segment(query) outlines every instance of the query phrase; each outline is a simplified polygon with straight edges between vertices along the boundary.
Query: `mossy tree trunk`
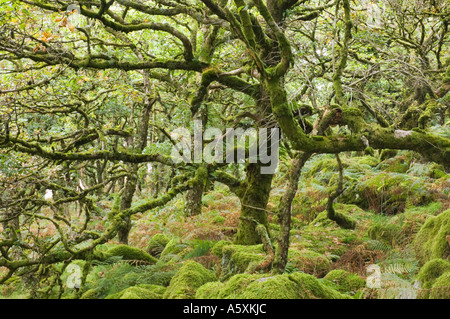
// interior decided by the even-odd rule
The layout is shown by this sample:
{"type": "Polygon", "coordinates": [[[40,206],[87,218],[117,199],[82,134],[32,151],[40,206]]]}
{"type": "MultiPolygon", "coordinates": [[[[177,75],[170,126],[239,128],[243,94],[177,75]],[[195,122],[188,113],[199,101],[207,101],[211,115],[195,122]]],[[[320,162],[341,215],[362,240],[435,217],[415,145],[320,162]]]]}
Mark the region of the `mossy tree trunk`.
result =
{"type": "Polygon", "coordinates": [[[195,216],[201,214],[202,210],[202,196],[205,189],[206,179],[196,179],[196,181],[192,187],[192,188],[187,191],[185,195],[185,202],[184,215],[187,217],[195,216]]]}
{"type": "MultiPolygon", "coordinates": [[[[145,104],[140,118],[137,137],[133,144],[133,148],[139,152],[143,151],[147,144],[148,132],[148,127],[150,112],[156,100],[156,98],[150,99],[146,96],[145,104]]],[[[139,165],[134,163],[129,165],[129,170],[124,187],[120,209],[122,212],[132,207],[131,206],[133,197],[136,191],[136,187],[138,182],[138,175],[139,165]]],[[[120,243],[124,244],[128,244],[128,239],[131,228],[131,218],[128,216],[123,219],[123,223],[118,230],[118,238],[120,243]]],[[[148,78],[144,82],[148,94],[148,78]]]]}
{"type": "Polygon", "coordinates": [[[246,181],[240,197],[241,205],[241,218],[239,224],[237,235],[235,239],[235,244],[252,245],[261,243],[261,237],[256,230],[256,227],[259,223],[267,228],[268,224],[268,215],[266,210],[272,183],[273,174],[261,174],[261,164],[256,163],[246,166],[246,181]]]}
{"type": "MultiPolygon", "coordinates": [[[[136,187],[138,180],[137,176],[138,166],[137,164],[130,164],[130,174],[127,176],[121,202],[120,210],[123,211],[131,207],[133,197],[136,190],[136,187]]],[[[120,243],[124,244],[128,244],[128,239],[131,228],[131,218],[128,216],[124,218],[124,224],[119,228],[118,233],[118,239],[120,243]]]]}
{"type": "Polygon", "coordinates": [[[281,232],[278,244],[278,249],[276,253],[274,264],[275,270],[281,273],[284,272],[287,263],[288,255],[288,251],[290,243],[289,239],[291,227],[291,208],[292,202],[298,189],[298,181],[300,177],[302,168],[311,155],[311,153],[296,153],[291,162],[291,166],[289,170],[286,191],[280,201],[278,212],[279,221],[281,232]]]}

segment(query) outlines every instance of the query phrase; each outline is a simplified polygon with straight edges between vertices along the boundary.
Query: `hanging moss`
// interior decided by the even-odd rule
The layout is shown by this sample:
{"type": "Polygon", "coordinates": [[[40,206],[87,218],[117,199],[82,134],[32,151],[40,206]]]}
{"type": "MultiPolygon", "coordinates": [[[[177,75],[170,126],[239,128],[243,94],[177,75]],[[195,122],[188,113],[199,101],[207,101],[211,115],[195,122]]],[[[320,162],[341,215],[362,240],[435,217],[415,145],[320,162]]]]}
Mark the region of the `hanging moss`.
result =
{"type": "Polygon", "coordinates": [[[450,208],[437,216],[429,217],[418,233],[414,241],[414,248],[417,260],[418,259],[422,265],[431,259],[436,258],[449,259],[450,255],[450,245],[449,241],[450,233],[450,208]]]}
{"type": "Polygon", "coordinates": [[[156,259],[144,251],[143,250],[125,245],[119,245],[108,250],[106,253],[109,257],[116,256],[120,256],[125,260],[130,260],[143,261],[148,263],[153,264],[157,262],[157,259],[156,259]]]}
{"type": "Polygon", "coordinates": [[[420,270],[418,274],[416,279],[421,282],[421,287],[427,289],[431,288],[439,277],[446,272],[450,272],[450,262],[439,258],[435,258],[427,262],[420,270]]]}
{"type": "Polygon", "coordinates": [[[335,286],[337,291],[348,294],[350,293],[354,293],[358,290],[366,286],[366,283],[365,279],[356,274],[344,270],[338,269],[329,272],[323,279],[329,281],[335,286]]]}
{"type": "Polygon", "coordinates": [[[191,260],[186,262],[172,279],[169,286],[164,294],[164,299],[193,299],[198,288],[208,282],[215,281],[216,279],[215,273],[206,269],[203,265],[191,260]]]}

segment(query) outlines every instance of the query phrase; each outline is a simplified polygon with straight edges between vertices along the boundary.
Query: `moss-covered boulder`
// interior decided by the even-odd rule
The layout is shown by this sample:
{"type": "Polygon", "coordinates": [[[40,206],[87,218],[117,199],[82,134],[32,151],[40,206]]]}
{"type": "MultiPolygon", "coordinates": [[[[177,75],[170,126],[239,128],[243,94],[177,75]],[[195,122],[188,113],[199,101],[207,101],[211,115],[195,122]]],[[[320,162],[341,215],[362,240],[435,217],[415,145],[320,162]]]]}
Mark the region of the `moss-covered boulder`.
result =
{"type": "Polygon", "coordinates": [[[80,299],[98,299],[98,290],[96,289],[90,289],[86,291],[81,295],[80,299]]]}
{"type": "Polygon", "coordinates": [[[295,267],[300,271],[321,277],[330,271],[331,267],[331,263],[329,259],[323,255],[319,253],[306,249],[300,250],[292,249],[288,249],[288,261],[295,267]]]}
{"type": "Polygon", "coordinates": [[[436,258],[449,259],[450,257],[450,208],[437,216],[429,217],[418,233],[414,241],[414,248],[417,259],[423,264],[432,259],[436,258]]]}
{"type": "Polygon", "coordinates": [[[401,239],[402,227],[396,224],[382,222],[378,222],[373,224],[368,228],[367,232],[370,239],[380,241],[390,245],[394,245],[398,243],[401,239]]]}
{"type": "Polygon", "coordinates": [[[249,273],[253,272],[259,264],[265,260],[266,256],[262,244],[258,245],[224,245],[222,249],[221,275],[221,279],[224,280],[229,277],[233,275],[246,272],[249,273]]]}
{"type": "Polygon", "coordinates": [[[206,284],[197,290],[196,298],[203,299],[300,299],[345,299],[350,297],[333,289],[315,277],[311,275],[300,272],[273,276],[269,276],[262,274],[239,274],[232,277],[227,281],[223,283],[218,282],[206,284]]]}
{"type": "Polygon", "coordinates": [[[147,247],[147,252],[151,255],[157,258],[159,258],[162,252],[170,240],[166,235],[160,233],[155,235],[150,239],[150,240],[147,247]]]}
{"type": "Polygon", "coordinates": [[[331,271],[324,277],[324,281],[329,281],[335,289],[343,293],[350,294],[354,293],[360,289],[366,286],[366,282],[365,279],[358,275],[344,270],[337,269],[331,271]]]}
{"type": "Polygon", "coordinates": [[[233,244],[229,241],[223,240],[219,241],[211,248],[211,253],[217,257],[220,258],[222,258],[223,255],[222,252],[223,247],[228,245],[232,245],[233,244]]]}
{"type": "Polygon", "coordinates": [[[429,293],[429,299],[450,299],[450,271],[447,271],[438,278],[433,285],[432,288],[429,293]]]}
{"type": "Polygon", "coordinates": [[[354,204],[366,210],[373,210],[378,213],[393,215],[403,212],[407,206],[416,206],[425,205],[436,199],[436,192],[431,192],[424,178],[390,172],[375,173],[368,170],[366,176],[354,181],[352,186],[348,187],[344,193],[339,198],[340,202],[348,204],[354,204]]]}
{"type": "Polygon", "coordinates": [[[164,250],[161,252],[160,257],[161,260],[165,260],[167,261],[171,259],[177,259],[181,260],[181,259],[184,255],[188,253],[189,244],[183,243],[178,240],[174,238],[169,241],[165,246],[164,250]]]}
{"type": "Polygon", "coordinates": [[[153,264],[157,262],[157,259],[153,257],[149,254],[142,250],[138,248],[133,247],[126,245],[120,245],[109,249],[106,253],[107,257],[120,256],[124,260],[137,261],[149,263],[149,264],[153,264]]]}
{"type": "Polygon", "coordinates": [[[421,282],[421,287],[427,289],[431,288],[439,277],[446,272],[450,271],[450,262],[439,258],[437,258],[429,261],[421,268],[418,274],[416,279],[421,282]]]}
{"type": "Polygon", "coordinates": [[[162,299],[164,293],[166,288],[161,286],[155,285],[139,285],[137,286],[129,287],[120,292],[119,293],[107,296],[105,299],[162,299]]]}
{"type": "Polygon", "coordinates": [[[195,295],[197,289],[208,282],[215,281],[216,279],[215,273],[206,269],[203,265],[191,260],[186,262],[172,279],[169,286],[164,294],[164,299],[193,299],[195,295]]]}
{"type": "Polygon", "coordinates": [[[209,282],[203,285],[199,288],[197,290],[195,295],[195,299],[219,299],[219,295],[221,291],[225,286],[225,284],[221,282],[217,281],[213,282],[209,282]]]}

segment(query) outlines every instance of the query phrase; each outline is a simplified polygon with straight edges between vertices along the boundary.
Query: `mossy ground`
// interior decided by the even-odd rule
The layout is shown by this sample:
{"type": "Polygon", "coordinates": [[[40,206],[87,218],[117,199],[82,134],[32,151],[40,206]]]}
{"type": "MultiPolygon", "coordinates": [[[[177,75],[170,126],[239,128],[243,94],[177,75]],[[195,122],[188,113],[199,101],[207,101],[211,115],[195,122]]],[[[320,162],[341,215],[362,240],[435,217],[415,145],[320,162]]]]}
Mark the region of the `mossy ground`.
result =
{"type": "MultiPolygon", "coordinates": [[[[322,155],[314,157],[305,166],[293,204],[288,263],[284,274],[275,273],[271,268],[256,270],[268,255],[262,245],[245,246],[232,244],[239,222],[239,199],[225,187],[217,183],[212,191],[203,196],[203,214],[186,218],[183,214],[183,197],[178,195],[168,206],[134,216],[129,246],[119,245],[113,241],[99,247],[98,252],[109,258],[92,266],[80,297],[87,299],[120,298],[144,299],[169,298],[409,298],[448,298],[449,272],[443,265],[448,263],[450,234],[450,176],[434,164],[420,164],[412,155],[402,152],[382,159],[377,151],[371,156],[342,156],[344,168],[345,190],[334,205],[335,210],[357,222],[355,229],[343,229],[327,218],[326,205],[330,191],[335,189],[338,173],[334,156],[322,155]],[[379,265],[382,276],[382,289],[368,289],[365,280],[372,274],[366,270],[372,264],[379,265]],[[422,281],[422,287],[411,288],[416,281],[422,281]]],[[[30,294],[17,277],[13,277],[0,287],[0,298],[30,298],[30,294]]],[[[284,171],[282,167],[274,180],[267,210],[274,213],[285,188],[284,171]]],[[[280,229],[276,213],[268,215],[269,231],[276,250],[280,229]]],[[[63,285],[62,298],[76,298],[76,292],[63,285]]],[[[48,296],[56,299],[60,290],[54,287],[48,296]]],[[[56,274],[63,266],[56,265],[49,272],[56,274]]]]}

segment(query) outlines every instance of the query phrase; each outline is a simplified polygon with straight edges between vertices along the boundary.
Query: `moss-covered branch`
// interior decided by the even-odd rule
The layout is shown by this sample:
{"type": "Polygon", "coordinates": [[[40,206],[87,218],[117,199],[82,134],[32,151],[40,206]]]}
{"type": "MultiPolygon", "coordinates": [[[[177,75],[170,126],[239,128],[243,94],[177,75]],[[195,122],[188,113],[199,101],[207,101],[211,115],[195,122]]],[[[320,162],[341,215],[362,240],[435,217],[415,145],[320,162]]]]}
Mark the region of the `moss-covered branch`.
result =
{"type": "Polygon", "coordinates": [[[355,221],[351,218],[335,211],[334,208],[334,201],[344,192],[343,186],[344,182],[343,181],[343,170],[342,163],[340,159],[339,154],[336,154],[336,159],[337,159],[339,175],[338,184],[336,190],[329,196],[327,204],[327,217],[331,220],[335,221],[339,226],[345,229],[355,229],[356,225],[355,221]]]}

